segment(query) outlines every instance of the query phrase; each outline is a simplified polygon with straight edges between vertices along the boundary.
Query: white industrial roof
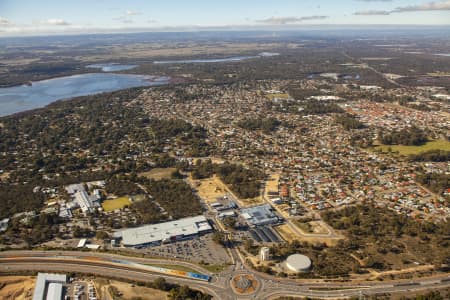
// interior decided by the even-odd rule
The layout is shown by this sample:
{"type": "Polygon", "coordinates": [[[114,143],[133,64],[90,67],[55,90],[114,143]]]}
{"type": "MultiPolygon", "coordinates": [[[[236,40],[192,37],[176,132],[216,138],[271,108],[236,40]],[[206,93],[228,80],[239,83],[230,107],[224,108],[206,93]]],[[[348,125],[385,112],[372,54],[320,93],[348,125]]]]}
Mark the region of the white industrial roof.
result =
{"type": "Polygon", "coordinates": [[[85,245],[85,247],[92,250],[96,250],[100,248],[100,245],[96,244],[89,244],[85,245]]]}
{"type": "Polygon", "coordinates": [[[273,208],[268,204],[264,204],[266,205],[263,205],[247,208],[241,210],[241,216],[245,219],[250,223],[256,226],[269,224],[278,222],[279,220],[278,216],[273,212],[273,208]]]}
{"type": "Polygon", "coordinates": [[[81,248],[85,247],[86,243],[87,243],[87,239],[83,238],[84,239],[80,239],[79,244],[78,242],[77,248],[81,248]]]}
{"type": "Polygon", "coordinates": [[[67,186],[66,185],[65,189],[69,194],[73,194],[77,192],[84,191],[85,191],[83,184],[72,184],[67,186]]]}
{"type": "Polygon", "coordinates": [[[188,236],[211,230],[212,228],[205,217],[203,215],[189,218],[151,225],[148,225],[121,231],[121,235],[124,245],[133,246],[168,240],[172,237],[179,236],[188,236]]]}
{"type": "Polygon", "coordinates": [[[61,283],[50,283],[48,286],[46,300],[61,300],[62,298],[62,289],[63,287],[61,283]]]}
{"type": "Polygon", "coordinates": [[[57,274],[39,273],[37,278],[33,296],[33,300],[45,300],[48,298],[45,298],[46,285],[52,283],[58,283],[62,284],[66,283],[66,275],[62,274],[57,274]]]}
{"type": "Polygon", "coordinates": [[[83,212],[89,211],[93,206],[89,196],[86,191],[75,192],[75,200],[78,204],[83,212]]]}
{"type": "Polygon", "coordinates": [[[236,215],[237,214],[233,211],[226,211],[224,212],[223,212],[219,214],[219,218],[227,217],[231,217],[236,215]]]}

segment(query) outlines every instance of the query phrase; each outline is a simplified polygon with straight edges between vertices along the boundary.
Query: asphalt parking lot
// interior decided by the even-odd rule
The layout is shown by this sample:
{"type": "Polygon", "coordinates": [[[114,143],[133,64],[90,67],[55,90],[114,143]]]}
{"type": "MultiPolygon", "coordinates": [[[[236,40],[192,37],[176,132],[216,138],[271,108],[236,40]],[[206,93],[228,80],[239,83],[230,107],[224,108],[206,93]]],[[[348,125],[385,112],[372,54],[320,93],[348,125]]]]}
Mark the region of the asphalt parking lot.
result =
{"type": "Polygon", "coordinates": [[[230,260],[226,251],[224,248],[212,241],[212,235],[208,233],[208,235],[197,237],[191,240],[181,241],[173,243],[150,247],[139,250],[151,255],[166,258],[175,258],[195,262],[199,262],[203,261],[212,264],[221,264],[228,263],[230,260]]]}

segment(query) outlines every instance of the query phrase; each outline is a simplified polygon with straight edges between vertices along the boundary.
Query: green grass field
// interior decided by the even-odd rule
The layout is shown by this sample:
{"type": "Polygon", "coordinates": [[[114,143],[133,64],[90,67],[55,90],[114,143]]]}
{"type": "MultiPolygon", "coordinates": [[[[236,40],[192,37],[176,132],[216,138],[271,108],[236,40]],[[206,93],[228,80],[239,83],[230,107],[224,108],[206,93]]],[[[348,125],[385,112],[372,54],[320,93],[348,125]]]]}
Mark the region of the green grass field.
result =
{"type": "Polygon", "coordinates": [[[105,212],[109,212],[117,209],[121,209],[125,207],[126,206],[131,204],[131,202],[128,197],[121,197],[116,199],[110,200],[105,200],[102,204],[103,209],[105,212]]]}
{"type": "Polygon", "coordinates": [[[450,142],[445,140],[436,140],[434,141],[430,141],[423,145],[419,146],[415,146],[393,145],[386,145],[374,146],[374,150],[380,149],[384,152],[388,152],[388,149],[391,148],[393,152],[397,152],[402,155],[412,155],[431,150],[443,150],[450,151],[450,142]]]}

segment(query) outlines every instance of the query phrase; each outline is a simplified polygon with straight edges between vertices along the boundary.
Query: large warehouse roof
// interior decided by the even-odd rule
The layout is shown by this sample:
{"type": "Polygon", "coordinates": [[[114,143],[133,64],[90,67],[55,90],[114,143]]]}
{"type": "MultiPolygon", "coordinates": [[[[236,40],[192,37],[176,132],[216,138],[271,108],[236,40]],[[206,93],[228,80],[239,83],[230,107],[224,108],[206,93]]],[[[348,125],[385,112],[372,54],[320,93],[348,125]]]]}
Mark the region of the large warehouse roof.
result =
{"type": "Polygon", "coordinates": [[[212,230],[212,228],[205,217],[201,215],[195,217],[182,219],[158,224],[150,225],[124,230],[118,233],[117,236],[122,237],[123,244],[129,246],[134,246],[154,243],[162,241],[169,240],[173,237],[182,236],[189,236],[212,230]]]}
{"type": "Polygon", "coordinates": [[[33,296],[33,300],[40,300],[51,299],[47,297],[53,297],[54,295],[58,295],[60,290],[58,285],[52,285],[50,288],[51,283],[56,283],[60,285],[65,284],[67,279],[66,275],[62,274],[55,274],[39,273],[37,278],[33,296]],[[48,291],[46,296],[46,290],[48,291]],[[48,285],[48,290],[47,288],[48,285]]]}
{"type": "Polygon", "coordinates": [[[63,286],[61,283],[50,283],[48,286],[48,291],[47,293],[46,300],[61,300],[62,298],[63,290],[62,292],[63,286]]]}

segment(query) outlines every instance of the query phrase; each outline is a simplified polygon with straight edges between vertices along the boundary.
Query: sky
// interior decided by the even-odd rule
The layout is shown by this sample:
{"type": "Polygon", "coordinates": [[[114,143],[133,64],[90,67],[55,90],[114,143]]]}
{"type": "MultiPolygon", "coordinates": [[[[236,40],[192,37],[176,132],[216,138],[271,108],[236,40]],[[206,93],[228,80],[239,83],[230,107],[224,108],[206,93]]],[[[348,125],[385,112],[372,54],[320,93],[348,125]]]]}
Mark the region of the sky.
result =
{"type": "Polygon", "coordinates": [[[274,1],[260,0],[229,0],[223,1],[203,0],[41,0],[0,0],[0,36],[64,33],[81,33],[151,31],[168,31],[223,29],[256,29],[260,28],[281,29],[321,24],[330,25],[336,24],[341,25],[450,25],[450,0],[278,0],[274,1]]]}

